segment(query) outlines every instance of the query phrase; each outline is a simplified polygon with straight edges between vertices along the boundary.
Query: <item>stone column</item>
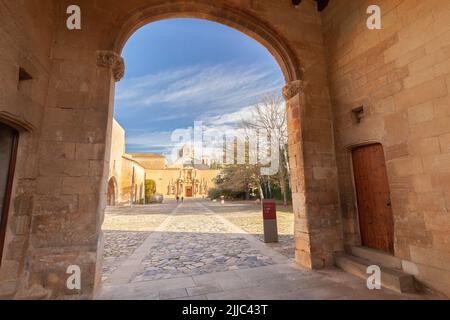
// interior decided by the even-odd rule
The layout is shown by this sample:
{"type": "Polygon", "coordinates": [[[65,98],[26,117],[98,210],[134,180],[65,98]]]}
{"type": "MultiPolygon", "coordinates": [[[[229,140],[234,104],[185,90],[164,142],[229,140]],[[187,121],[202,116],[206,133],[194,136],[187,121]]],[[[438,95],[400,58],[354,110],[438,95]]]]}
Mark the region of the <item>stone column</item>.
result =
{"type": "MultiPolygon", "coordinates": [[[[115,83],[121,80],[125,73],[125,66],[124,59],[114,51],[106,50],[97,51],[96,76],[100,82],[105,85],[103,94],[97,95],[96,100],[105,112],[105,117],[100,121],[106,126],[105,139],[105,146],[102,164],[103,168],[103,178],[101,181],[99,193],[99,205],[97,210],[96,225],[96,234],[98,235],[96,257],[96,270],[94,280],[94,289],[99,289],[102,277],[103,256],[104,246],[102,224],[103,226],[105,205],[103,200],[104,192],[103,187],[108,176],[112,135],[114,105],[115,83]]],[[[97,293],[93,290],[92,296],[95,297],[97,293]]],[[[133,200],[131,196],[130,202],[131,206],[133,200]]]]}
{"type": "Polygon", "coordinates": [[[342,241],[338,208],[337,173],[334,152],[333,136],[331,119],[321,115],[319,111],[325,114],[327,111],[311,105],[308,98],[307,83],[303,81],[299,80],[287,84],[283,89],[286,105],[288,121],[289,145],[289,160],[291,168],[291,181],[293,202],[295,218],[295,251],[296,261],[301,265],[312,269],[325,267],[334,264],[334,252],[342,250],[342,241]]]}
{"type": "Polygon", "coordinates": [[[76,49],[56,43],[47,99],[43,117],[39,151],[39,173],[36,183],[37,189],[33,205],[31,228],[24,279],[16,298],[65,298],[69,299],[92,298],[101,279],[101,266],[103,246],[101,229],[106,201],[114,91],[115,82],[123,75],[124,69],[123,61],[116,53],[109,51],[98,51],[94,48],[86,48],[81,55],[73,55],[71,51],[76,49]],[[79,266],[81,273],[81,290],[67,288],[66,282],[69,276],[67,272],[68,266],[79,266]]]}

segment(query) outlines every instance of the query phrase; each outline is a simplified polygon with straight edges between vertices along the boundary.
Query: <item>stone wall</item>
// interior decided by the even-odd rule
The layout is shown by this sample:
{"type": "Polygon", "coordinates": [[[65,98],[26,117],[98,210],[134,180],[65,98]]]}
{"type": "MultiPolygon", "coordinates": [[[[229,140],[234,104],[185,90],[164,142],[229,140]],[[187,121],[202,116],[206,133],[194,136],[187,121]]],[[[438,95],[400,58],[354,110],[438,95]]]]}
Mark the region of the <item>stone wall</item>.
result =
{"type": "MultiPolygon", "coordinates": [[[[164,198],[171,199],[176,198],[176,194],[169,194],[168,191],[169,191],[168,187],[170,184],[176,187],[177,180],[181,178],[182,173],[182,169],[172,168],[167,168],[164,170],[146,170],[146,174],[147,178],[155,181],[156,185],[156,193],[164,196],[164,198]]],[[[208,186],[208,190],[216,187],[215,179],[219,174],[221,170],[215,170],[204,169],[200,170],[196,170],[193,174],[199,181],[203,182],[204,179],[208,186]]],[[[203,194],[201,195],[197,195],[198,198],[203,196],[206,198],[209,194],[203,194]]]]}
{"type": "MultiPolygon", "coordinates": [[[[125,152],[125,131],[115,119],[113,120],[112,131],[111,146],[110,150],[109,175],[108,182],[111,178],[115,179],[116,188],[118,189],[122,184],[122,180],[123,156],[125,152]]],[[[118,190],[116,190],[116,204],[122,203],[121,192],[118,190]]]]}
{"type": "MultiPolygon", "coordinates": [[[[26,252],[21,258],[25,265],[21,281],[21,287],[15,294],[15,298],[88,298],[93,296],[95,285],[100,279],[102,249],[102,232],[103,212],[106,202],[110,141],[112,126],[112,98],[114,93],[114,81],[115,56],[103,51],[105,43],[96,31],[100,29],[86,23],[81,31],[67,30],[66,23],[67,18],[66,9],[72,3],[68,1],[27,1],[17,2],[18,7],[31,3],[35,4],[30,23],[34,29],[49,17],[55,16],[54,26],[41,35],[34,35],[33,40],[25,45],[30,51],[42,47],[48,37],[52,47],[45,55],[52,58],[49,68],[48,90],[35,90],[46,97],[43,113],[42,129],[40,133],[38,165],[39,173],[36,182],[36,192],[30,214],[32,215],[26,252]],[[71,290],[66,287],[67,270],[70,265],[78,265],[81,270],[81,290],[71,290]],[[53,7],[44,7],[53,3],[53,7]]],[[[89,20],[89,12],[95,14],[96,10],[86,6],[85,21],[89,20]]],[[[17,39],[34,32],[25,32],[17,35],[17,39]]],[[[98,18],[91,19],[101,23],[101,13],[98,18]]],[[[81,5],[89,2],[80,0],[81,5]]],[[[19,19],[18,23],[28,23],[19,19]]]]}
{"type": "Polygon", "coordinates": [[[131,156],[125,155],[122,161],[122,171],[120,176],[119,195],[120,193],[120,204],[124,205],[125,204],[138,203],[143,202],[145,196],[144,192],[145,188],[146,172],[145,168],[135,161],[131,156]]]}
{"type": "Polygon", "coordinates": [[[357,145],[380,141],[384,147],[391,193],[395,225],[395,255],[403,259],[405,270],[415,275],[423,282],[445,293],[450,296],[450,80],[450,1],[388,0],[375,1],[382,8],[382,30],[368,30],[366,26],[366,9],[373,1],[338,0],[330,2],[330,6],[323,12],[323,31],[327,53],[328,73],[333,109],[339,177],[340,195],[345,241],[349,245],[360,244],[351,163],[351,148],[357,145]],[[351,109],[364,105],[364,117],[359,124],[353,119],[351,109]]]}
{"type": "Polygon", "coordinates": [[[138,161],[145,169],[162,169],[166,168],[167,162],[165,157],[161,155],[155,154],[132,153],[131,153],[130,155],[132,156],[134,160],[138,161]]]}
{"type": "MultiPolygon", "coordinates": [[[[49,172],[50,168],[40,164],[38,158],[51,154],[56,158],[61,158],[68,154],[73,154],[73,148],[62,149],[60,144],[55,144],[39,149],[39,139],[41,130],[43,111],[47,101],[47,94],[49,78],[52,68],[50,56],[54,30],[56,8],[51,1],[0,1],[0,121],[16,128],[20,133],[19,149],[11,203],[7,226],[5,243],[0,271],[0,298],[12,297],[29,280],[32,284],[38,273],[31,276],[29,267],[24,260],[32,231],[31,226],[33,210],[35,214],[35,219],[39,219],[56,210],[63,211],[69,208],[60,205],[60,200],[39,191],[42,184],[47,182],[38,179],[42,172],[49,172]],[[19,83],[19,71],[20,67],[33,78],[19,83]],[[34,203],[40,201],[39,206],[34,203]]],[[[46,270],[51,273],[52,269],[46,270]]]]}

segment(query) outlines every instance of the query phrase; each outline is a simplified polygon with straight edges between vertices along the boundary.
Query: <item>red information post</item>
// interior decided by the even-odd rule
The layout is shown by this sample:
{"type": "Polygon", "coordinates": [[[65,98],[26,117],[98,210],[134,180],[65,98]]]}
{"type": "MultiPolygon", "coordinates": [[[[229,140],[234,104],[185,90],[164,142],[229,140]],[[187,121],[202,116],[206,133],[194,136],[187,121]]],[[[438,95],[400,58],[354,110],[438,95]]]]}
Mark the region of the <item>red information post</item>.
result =
{"type": "Polygon", "coordinates": [[[274,200],[263,200],[263,215],[264,235],[264,239],[265,243],[269,243],[278,242],[277,218],[276,213],[276,204],[274,200]]]}

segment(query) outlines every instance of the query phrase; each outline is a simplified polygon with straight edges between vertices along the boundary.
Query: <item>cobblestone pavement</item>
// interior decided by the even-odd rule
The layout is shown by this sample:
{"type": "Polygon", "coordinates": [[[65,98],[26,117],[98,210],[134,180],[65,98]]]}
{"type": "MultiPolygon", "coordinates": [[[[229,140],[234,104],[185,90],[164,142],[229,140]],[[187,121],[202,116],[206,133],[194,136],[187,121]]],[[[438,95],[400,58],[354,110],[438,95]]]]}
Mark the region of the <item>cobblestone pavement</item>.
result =
{"type": "Polygon", "coordinates": [[[212,207],[207,201],[193,200],[179,205],[170,202],[158,207],[149,206],[129,209],[121,208],[108,210],[104,226],[106,236],[105,257],[110,257],[115,261],[104,278],[98,299],[187,299],[192,300],[259,299],[418,299],[413,295],[402,295],[386,290],[368,290],[364,281],[334,268],[320,271],[310,271],[298,266],[290,259],[231,222],[220,213],[227,210],[212,207]]]}
{"type": "Polygon", "coordinates": [[[176,206],[176,202],[169,200],[162,204],[144,206],[124,207],[107,207],[105,214],[105,220],[103,225],[104,237],[104,244],[103,279],[105,279],[113,273],[128,257],[132,255],[137,248],[143,244],[148,237],[168,216],[173,211],[176,206]]]}
{"type": "Polygon", "coordinates": [[[198,275],[207,273],[260,267],[275,264],[272,259],[251,246],[248,240],[240,234],[234,234],[232,229],[204,206],[196,202],[189,202],[178,209],[160,237],[158,243],[143,260],[144,270],[134,277],[133,281],[141,281],[179,277],[190,275],[198,275]]]}
{"type": "Polygon", "coordinates": [[[150,234],[150,232],[110,231],[104,231],[104,244],[105,242],[103,258],[104,256],[103,265],[103,277],[106,278],[119,267],[122,262],[126,260],[145,240],[150,234]]]}
{"type": "MultiPolygon", "coordinates": [[[[227,202],[223,205],[218,202],[205,202],[205,205],[210,209],[221,214],[232,223],[238,226],[264,243],[264,235],[261,205],[256,204],[252,202],[227,202]]],[[[289,258],[294,259],[295,255],[294,244],[294,214],[291,206],[278,206],[277,211],[277,222],[279,238],[279,242],[266,244],[266,245],[289,258]]]]}

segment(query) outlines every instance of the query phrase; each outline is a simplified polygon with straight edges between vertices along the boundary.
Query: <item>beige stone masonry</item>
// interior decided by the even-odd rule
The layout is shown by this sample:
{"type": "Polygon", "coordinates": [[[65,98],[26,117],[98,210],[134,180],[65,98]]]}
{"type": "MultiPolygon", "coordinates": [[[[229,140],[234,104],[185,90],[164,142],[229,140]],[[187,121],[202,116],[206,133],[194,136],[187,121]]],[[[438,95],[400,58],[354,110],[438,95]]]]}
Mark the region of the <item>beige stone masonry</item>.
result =
{"type": "Polygon", "coordinates": [[[296,258],[298,263],[311,268],[333,265],[333,253],[344,250],[344,245],[360,245],[358,217],[351,163],[351,150],[356,146],[373,143],[383,143],[394,217],[395,256],[407,261],[417,280],[450,296],[448,265],[448,242],[450,197],[449,146],[450,124],[450,2],[438,0],[380,0],[383,30],[368,30],[366,25],[368,1],[332,0],[322,13],[317,13],[315,0],[304,0],[298,9],[290,1],[204,0],[139,0],[77,1],[82,9],[82,30],[66,29],[66,0],[30,1],[0,1],[0,121],[15,126],[20,132],[18,158],[0,273],[0,298],[45,298],[76,299],[93,297],[100,281],[103,242],[102,227],[109,173],[115,159],[110,159],[115,83],[124,76],[125,63],[119,54],[131,34],[145,24],[163,19],[185,17],[205,19],[221,23],[239,30],[265,46],[278,62],[287,83],[284,92],[287,102],[291,179],[295,217],[296,258]],[[77,264],[82,270],[82,290],[68,290],[65,284],[67,266],[77,264]],[[360,122],[354,120],[352,110],[364,105],[364,115],[360,122]],[[19,68],[23,68],[32,76],[31,80],[19,83],[19,68]]]}

